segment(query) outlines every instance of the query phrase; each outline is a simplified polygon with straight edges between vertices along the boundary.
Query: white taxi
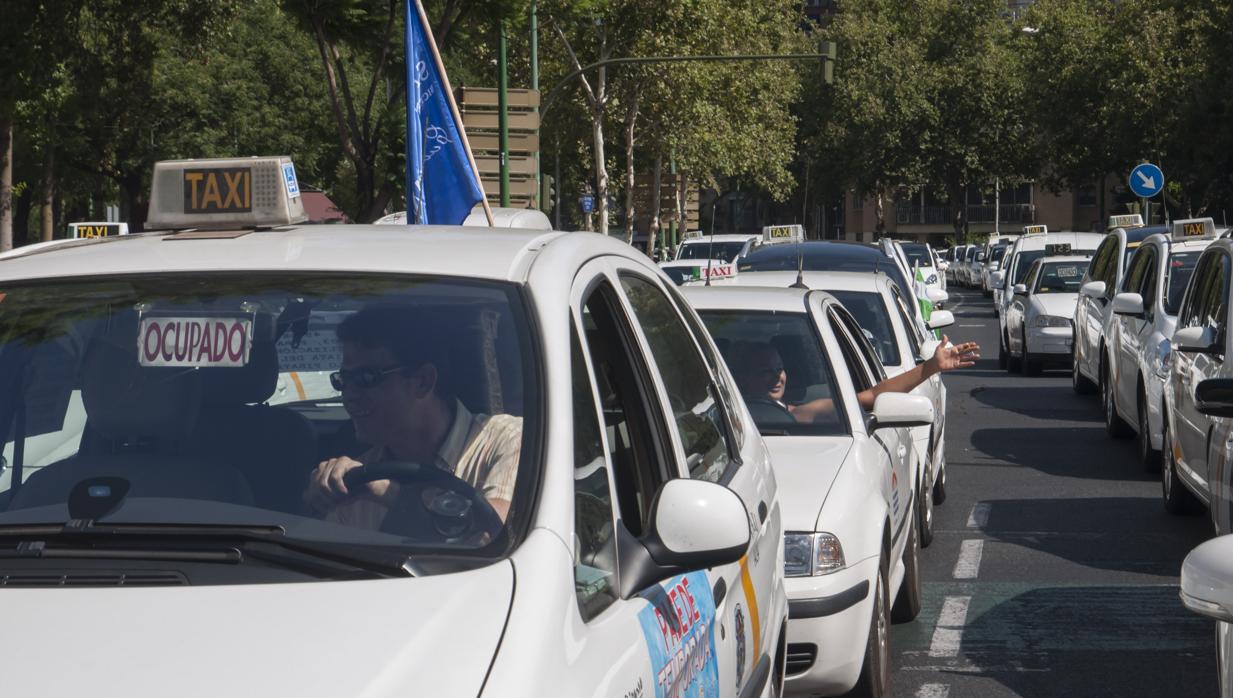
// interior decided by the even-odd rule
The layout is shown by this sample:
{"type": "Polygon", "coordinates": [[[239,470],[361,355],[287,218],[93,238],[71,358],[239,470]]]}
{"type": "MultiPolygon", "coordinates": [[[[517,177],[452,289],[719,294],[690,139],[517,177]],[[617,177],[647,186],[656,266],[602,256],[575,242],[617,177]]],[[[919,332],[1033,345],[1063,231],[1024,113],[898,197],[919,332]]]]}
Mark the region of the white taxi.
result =
{"type": "Polygon", "coordinates": [[[673,260],[659,263],[660,268],[678,285],[724,283],[732,281],[738,272],[737,263],[756,247],[762,245],[804,241],[804,228],[798,225],[764,227],[761,235],[727,234],[703,236],[701,231],[691,231],[687,233],[673,260]]]}
{"type": "Polygon", "coordinates": [[[155,232],[80,241],[9,257],[0,263],[0,432],[6,435],[0,492],[0,570],[10,644],[3,685],[8,696],[165,696],[170,685],[178,695],[423,696],[778,695],[782,689],[787,617],[780,496],[767,449],[702,323],[650,260],[619,241],[591,234],[440,226],[304,225],[293,166],[286,157],[164,162],[156,166],[148,227],[155,232]],[[85,628],[106,629],[106,639],[78,652],[62,644],[85,628]],[[295,399],[270,400],[280,383],[294,383],[295,399]],[[301,380],[324,371],[326,383],[301,380]]]}
{"type": "Polygon", "coordinates": [[[1002,269],[991,274],[991,282],[995,288],[995,307],[999,320],[1000,349],[999,356],[999,367],[1004,369],[1009,367],[1008,340],[1006,321],[1007,311],[1013,299],[1012,289],[1015,285],[1023,283],[1032,262],[1043,257],[1060,254],[1076,254],[1091,253],[1100,243],[1103,236],[1097,233],[1051,232],[1043,225],[1025,226],[1023,235],[1013,243],[1012,249],[1003,256],[1002,269]]]}
{"type": "Polygon", "coordinates": [[[686,298],[697,309],[728,364],[772,455],[776,478],[782,484],[786,549],[784,566],[789,602],[787,689],[792,694],[839,695],[855,688],[859,696],[889,695],[889,622],[913,620],[920,608],[919,536],[910,427],[928,425],[934,416],[928,399],[897,393],[880,394],[870,413],[861,407],[856,393],[870,389],[885,377],[880,359],[854,317],[829,293],[798,288],[735,287],[683,288],[686,298]]]}
{"type": "Polygon", "coordinates": [[[1103,399],[1110,368],[1109,351],[1106,335],[1112,323],[1111,301],[1122,282],[1132,256],[1142,241],[1152,234],[1169,232],[1166,226],[1146,226],[1139,214],[1110,216],[1109,230],[1094,254],[1092,262],[1080,288],[1080,293],[1075,312],[1074,356],[1072,370],[1072,385],[1077,393],[1090,393],[1099,387],[1103,399]]]}
{"type": "Polygon", "coordinates": [[[1085,255],[1044,256],[1034,261],[1025,275],[1024,283],[1016,284],[1011,290],[1011,302],[1006,313],[1007,366],[1008,370],[1020,370],[1026,375],[1038,375],[1047,363],[1069,366],[1073,335],[1072,321],[1080,283],[1092,257],[1085,255]]]}
{"type": "Polygon", "coordinates": [[[1203,251],[1220,233],[1211,218],[1173,221],[1171,236],[1151,235],[1144,240],[1133,257],[1112,306],[1113,315],[1106,341],[1113,348],[1109,353],[1109,380],[1104,398],[1106,429],[1111,436],[1128,436],[1132,427],[1137,434],[1139,457],[1146,470],[1154,472],[1159,466],[1163,435],[1163,391],[1171,350],[1171,340],[1177,325],[1177,316],[1187,284],[1203,251]]]}
{"type": "Polygon", "coordinates": [[[746,255],[764,236],[752,234],[720,234],[706,235],[700,230],[686,232],[683,236],[681,243],[677,248],[674,261],[691,260],[705,261],[711,259],[733,262],[746,255]]]}

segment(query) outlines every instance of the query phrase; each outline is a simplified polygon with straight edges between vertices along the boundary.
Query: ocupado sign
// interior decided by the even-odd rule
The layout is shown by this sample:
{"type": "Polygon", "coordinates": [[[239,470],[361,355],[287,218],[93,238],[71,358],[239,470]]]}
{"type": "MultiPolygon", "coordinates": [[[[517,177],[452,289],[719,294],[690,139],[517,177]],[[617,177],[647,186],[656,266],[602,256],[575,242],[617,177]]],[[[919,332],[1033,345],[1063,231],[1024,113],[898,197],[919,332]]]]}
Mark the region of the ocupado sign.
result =
{"type": "Polygon", "coordinates": [[[144,317],[140,324],[138,343],[139,361],[142,366],[161,367],[241,367],[247,365],[252,341],[252,318],[194,317],[144,317]]]}

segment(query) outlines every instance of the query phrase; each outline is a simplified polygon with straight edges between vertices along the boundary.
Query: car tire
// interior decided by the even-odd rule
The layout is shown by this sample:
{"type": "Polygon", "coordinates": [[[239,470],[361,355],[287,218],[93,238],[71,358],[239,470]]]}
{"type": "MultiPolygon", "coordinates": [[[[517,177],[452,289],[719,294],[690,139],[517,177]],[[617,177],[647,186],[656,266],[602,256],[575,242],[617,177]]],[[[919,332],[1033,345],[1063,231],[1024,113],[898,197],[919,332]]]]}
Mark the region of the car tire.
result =
{"type": "Polygon", "coordinates": [[[933,486],[931,499],[933,506],[943,505],[947,497],[946,482],[946,469],[945,460],[943,460],[933,486]]]}
{"type": "Polygon", "coordinates": [[[1072,349],[1072,388],[1076,394],[1087,395],[1094,393],[1097,386],[1083,375],[1080,370],[1077,355],[1072,349]]]}
{"type": "Polygon", "coordinates": [[[926,548],[933,542],[933,527],[934,517],[933,488],[922,483],[919,492],[918,499],[919,505],[917,509],[918,513],[918,525],[920,548],[926,548]]]}
{"type": "Polygon", "coordinates": [[[1041,372],[1041,367],[1040,360],[1034,357],[1028,350],[1028,346],[1025,332],[1022,338],[1023,350],[1023,373],[1027,376],[1038,376],[1041,372]]]}
{"type": "Polygon", "coordinates": [[[887,584],[887,562],[885,556],[880,564],[875,584],[873,610],[867,638],[863,664],[856,685],[848,695],[857,698],[885,698],[891,694],[890,679],[890,617],[887,584]]]}
{"type": "Polygon", "coordinates": [[[1130,427],[1117,413],[1114,393],[1115,389],[1108,371],[1107,363],[1103,363],[1102,378],[1102,406],[1104,413],[1106,434],[1112,438],[1119,439],[1129,438],[1133,433],[1130,427]]]}
{"type": "Polygon", "coordinates": [[[1152,448],[1150,434],[1150,423],[1147,406],[1141,388],[1138,393],[1137,407],[1138,423],[1138,441],[1139,457],[1145,471],[1151,473],[1160,471],[1162,452],[1152,448]]]}
{"type": "Polygon", "coordinates": [[[1008,349],[1003,335],[999,335],[999,343],[998,368],[1004,370],[1008,370],[1008,349]]]}
{"type": "Polygon", "coordinates": [[[1193,514],[1201,508],[1198,500],[1181,481],[1176,472],[1176,464],[1171,433],[1166,422],[1163,442],[1161,476],[1164,507],[1169,514],[1180,515],[1193,514]]]}
{"type": "Polygon", "coordinates": [[[913,514],[909,523],[908,538],[902,556],[905,572],[891,612],[891,618],[894,623],[904,623],[913,621],[919,614],[922,603],[920,559],[919,517],[913,514]]]}
{"type": "Polygon", "coordinates": [[[1007,349],[1006,356],[1007,370],[1013,373],[1019,371],[1021,366],[1021,360],[1012,354],[1009,349],[1009,342],[1006,338],[1005,343],[1007,349]]]}

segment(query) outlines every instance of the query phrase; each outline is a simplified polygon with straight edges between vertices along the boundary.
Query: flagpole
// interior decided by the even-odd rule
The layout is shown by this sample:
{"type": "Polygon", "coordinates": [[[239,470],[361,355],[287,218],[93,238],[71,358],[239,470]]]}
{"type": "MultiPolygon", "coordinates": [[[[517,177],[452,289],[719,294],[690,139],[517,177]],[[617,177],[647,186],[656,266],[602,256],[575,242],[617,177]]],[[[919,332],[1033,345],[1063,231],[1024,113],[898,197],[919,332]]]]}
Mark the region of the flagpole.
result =
{"type": "Polygon", "coordinates": [[[436,44],[434,35],[420,0],[414,0],[421,25],[445,89],[447,100],[462,140],[462,144],[467,155],[468,160],[475,175],[482,195],[481,202],[490,227],[496,227],[492,212],[483,189],[483,183],[468,140],[461,116],[454,98],[451,86],[436,44]]]}

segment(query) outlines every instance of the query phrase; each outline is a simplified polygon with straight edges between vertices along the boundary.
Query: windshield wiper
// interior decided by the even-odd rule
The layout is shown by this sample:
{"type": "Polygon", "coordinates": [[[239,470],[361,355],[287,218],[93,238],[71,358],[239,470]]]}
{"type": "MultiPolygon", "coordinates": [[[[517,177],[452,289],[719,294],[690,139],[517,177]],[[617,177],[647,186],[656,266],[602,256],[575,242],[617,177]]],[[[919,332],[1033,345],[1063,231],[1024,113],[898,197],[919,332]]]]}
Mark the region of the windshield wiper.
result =
{"type": "MultiPolygon", "coordinates": [[[[404,553],[370,550],[350,545],[286,537],[282,526],[260,525],[123,524],[100,524],[88,521],[75,520],[66,524],[0,525],[0,541],[21,539],[15,550],[0,550],[0,557],[95,557],[102,558],[133,557],[239,563],[245,553],[252,557],[285,565],[304,566],[304,562],[287,556],[257,549],[250,544],[263,543],[306,556],[386,576],[403,577],[413,576],[408,555],[404,553]],[[165,546],[169,541],[188,541],[219,544],[237,543],[239,548],[176,549],[165,546]],[[115,542],[117,546],[76,548],[62,547],[61,543],[83,543],[92,545],[115,542]],[[158,544],[150,548],[132,546],[141,541],[158,544]],[[46,542],[56,542],[56,546],[48,548],[46,542]]],[[[321,565],[312,565],[319,574],[321,565]]]]}

